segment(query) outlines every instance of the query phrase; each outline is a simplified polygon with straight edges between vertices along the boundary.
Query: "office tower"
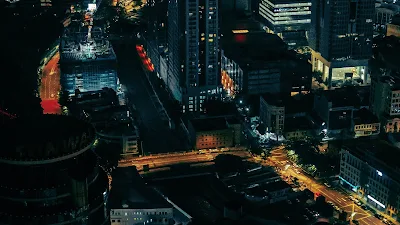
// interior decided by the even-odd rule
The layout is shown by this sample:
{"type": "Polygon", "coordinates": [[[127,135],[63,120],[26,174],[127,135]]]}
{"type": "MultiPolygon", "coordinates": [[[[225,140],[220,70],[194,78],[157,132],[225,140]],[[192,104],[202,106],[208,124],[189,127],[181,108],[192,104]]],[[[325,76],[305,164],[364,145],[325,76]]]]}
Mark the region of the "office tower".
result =
{"type": "Polygon", "coordinates": [[[306,38],[307,33],[310,27],[311,19],[311,0],[261,0],[259,8],[259,14],[260,16],[266,24],[265,28],[264,28],[267,32],[276,34],[280,37],[287,43],[289,48],[294,48],[308,45],[306,38]]]}
{"type": "Polygon", "coordinates": [[[210,96],[216,96],[221,92],[220,83],[220,65],[219,42],[219,25],[218,0],[170,0],[168,7],[168,58],[169,62],[167,86],[171,89],[173,95],[183,106],[183,112],[198,112],[203,111],[203,104],[206,98],[210,96]]]}
{"type": "Polygon", "coordinates": [[[97,166],[97,159],[91,148],[96,138],[94,128],[89,124],[71,117],[52,115],[44,115],[34,120],[17,118],[1,126],[2,132],[2,151],[0,151],[0,167],[3,172],[0,188],[0,224],[65,224],[88,225],[99,225],[108,224],[108,214],[105,208],[104,200],[108,193],[108,180],[105,172],[97,166]]]}
{"type": "Polygon", "coordinates": [[[119,82],[116,69],[117,67],[117,63],[116,56],[111,45],[107,39],[102,29],[92,25],[92,21],[84,21],[84,23],[78,19],[79,20],[72,21],[70,25],[66,27],[61,38],[60,49],[60,58],[61,80],[62,91],[74,95],[76,89],[83,92],[100,90],[105,87],[111,88],[117,92],[119,88],[119,82]]]}
{"type": "Polygon", "coordinates": [[[312,59],[313,71],[317,71],[322,72],[322,79],[327,82],[328,87],[339,87],[343,85],[364,84],[370,81],[367,76],[367,71],[368,61],[372,54],[373,22],[375,6],[375,1],[371,0],[359,1],[340,0],[334,1],[314,0],[312,3],[312,14],[310,35],[308,39],[312,52],[312,59]]]}

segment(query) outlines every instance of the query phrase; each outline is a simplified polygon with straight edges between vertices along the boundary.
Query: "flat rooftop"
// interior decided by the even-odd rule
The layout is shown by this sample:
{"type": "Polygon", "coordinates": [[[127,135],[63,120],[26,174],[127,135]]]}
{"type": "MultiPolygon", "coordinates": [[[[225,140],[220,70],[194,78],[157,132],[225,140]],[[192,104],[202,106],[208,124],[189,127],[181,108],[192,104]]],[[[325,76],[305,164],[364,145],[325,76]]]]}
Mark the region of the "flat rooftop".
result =
{"type": "Polygon", "coordinates": [[[246,33],[232,34],[224,35],[221,40],[222,44],[222,48],[225,56],[239,64],[242,67],[248,66],[253,67],[265,67],[266,63],[270,62],[277,61],[289,58],[286,45],[277,35],[264,32],[251,33],[246,33]]]}
{"type": "Polygon", "coordinates": [[[285,117],[284,130],[286,132],[288,132],[300,130],[311,130],[315,128],[314,124],[305,116],[302,116],[298,117],[285,117]]]}
{"type": "Polygon", "coordinates": [[[362,108],[354,113],[354,123],[355,125],[366,124],[378,123],[379,121],[377,117],[369,110],[365,108],[362,108]]]}
{"type": "Polygon", "coordinates": [[[361,104],[361,100],[359,96],[359,94],[355,88],[339,88],[341,89],[330,90],[326,90],[321,93],[323,95],[327,98],[328,101],[332,103],[333,108],[337,107],[341,107],[358,106],[361,104]]]}
{"type": "Polygon", "coordinates": [[[128,107],[124,105],[125,106],[115,106],[94,112],[90,113],[91,122],[93,123],[97,132],[109,135],[113,135],[118,136],[122,135],[127,136],[133,136],[138,135],[138,130],[134,123],[128,107]]]}
{"type": "Polygon", "coordinates": [[[139,174],[135,167],[125,167],[121,168],[119,167],[114,170],[112,176],[113,178],[112,182],[112,186],[109,197],[109,207],[112,209],[142,209],[165,208],[173,208],[160,194],[150,187],[145,184],[142,178],[139,174]]]}
{"type": "Polygon", "coordinates": [[[206,118],[196,119],[190,120],[191,123],[195,131],[199,132],[204,131],[223,130],[228,128],[226,119],[224,118],[226,117],[217,117],[215,118],[206,118]]]}

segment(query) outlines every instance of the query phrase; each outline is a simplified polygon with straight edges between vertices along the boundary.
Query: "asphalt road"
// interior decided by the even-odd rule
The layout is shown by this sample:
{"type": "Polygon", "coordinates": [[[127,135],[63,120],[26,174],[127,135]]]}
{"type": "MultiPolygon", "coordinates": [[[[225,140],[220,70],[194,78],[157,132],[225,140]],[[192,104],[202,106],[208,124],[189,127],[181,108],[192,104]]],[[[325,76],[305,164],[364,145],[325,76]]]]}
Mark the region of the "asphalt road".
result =
{"type": "Polygon", "coordinates": [[[230,154],[239,156],[246,159],[250,157],[249,152],[244,150],[240,150],[236,151],[216,151],[198,152],[178,153],[163,155],[150,156],[137,158],[119,163],[118,167],[123,167],[136,166],[140,171],[143,167],[143,165],[149,165],[150,169],[154,168],[158,168],[170,166],[175,164],[184,163],[193,163],[208,162],[214,160],[217,155],[222,154],[230,154]]]}
{"type": "Polygon", "coordinates": [[[140,133],[143,143],[142,147],[145,154],[154,153],[172,152],[178,147],[177,145],[178,141],[169,128],[167,122],[162,120],[160,113],[159,103],[156,101],[155,94],[146,78],[140,59],[137,54],[134,42],[130,45],[124,45],[114,44],[114,48],[117,55],[119,67],[118,75],[121,83],[124,87],[126,91],[126,95],[128,99],[128,104],[134,105],[137,110],[137,113],[139,117],[140,133]]]}
{"type": "Polygon", "coordinates": [[[285,170],[287,158],[283,147],[279,147],[271,152],[271,155],[268,160],[263,163],[270,165],[280,168],[281,176],[285,177],[289,176],[297,178],[300,184],[302,184],[307,188],[313,192],[322,194],[326,199],[326,201],[331,201],[341,209],[347,212],[349,217],[351,214],[354,206],[354,212],[356,213],[353,218],[358,221],[360,225],[375,225],[384,224],[382,221],[374,217],[374,215],[370,212],[361,208],[353,203],[354,202],[348,198],[350,197],[345,195],[340,192],[327,187],[319,183],[314,179],[304,174],[302,170],[294,168],[291,166],[286,170],[285,170]]]}
{"type": "Polygon", "coordinates": [[[58,95],[61,88],[60,81],[60,69],[58,64],[60,57],[58,51],[49,61],[43,68],[41,81],[40,90],[41,105],[45,114],[61,114],[61,108],[58,102],[58,95]]]}

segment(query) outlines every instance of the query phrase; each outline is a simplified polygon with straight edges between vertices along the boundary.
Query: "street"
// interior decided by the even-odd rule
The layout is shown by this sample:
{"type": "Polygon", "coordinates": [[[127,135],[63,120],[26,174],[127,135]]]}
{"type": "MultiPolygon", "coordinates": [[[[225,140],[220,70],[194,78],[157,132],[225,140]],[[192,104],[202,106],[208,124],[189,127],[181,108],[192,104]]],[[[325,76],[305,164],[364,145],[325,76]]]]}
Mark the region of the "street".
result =
{"type": "Polygon", "coordinates": [[[360,225],[384,224],[383,222],[375,217],[371,212],[365,210],[358,206],[347,196],[338,191],[331,189],[324,185],[319,183],[314,179],[310,177],[301,170],[296,168],[291,164],[286,170],[287,164],[287,159],[286,154],[283,146],[281,146],[271,151],[271,155],[268,160],[263,162],[264,164],[272,166],[278,167],[281,175],[284,179],[287,177],[297,177],[299,184],[303,185],[314,193],[318,193],[326,197],[326,201],[332,202],[342,210],[343,210],[349,214],[346,215],[351,216],[354,207],[355,216],[352,218],[358,221],[360,225]]]}
{"type": "Polygon", "coordinates": [[[156,101],[155,94],[150,85],[143,70],[142,63],[139,58],[134,44],[130,45],[123,45],[115,44],[114,48],[117,55],[119,66],[118,74],[122,85],[124,86],[128,100],[128,103],[136,108],[139,118],[140,131],[143,143],[142,147],[145,154],[154,153],[169,152],[173,151],[179,147],[179,141],[169,128],[167,122],[160,117],[159,103],[156,101]]]}
{"type": "Polygon", "coordinates": [[[144,157],[136,158],[132,160],[120,161],[118,167],[122,167],[137,166],[138,170],[142,170],[144,165],[149,165],[150,169],[154,168],[158,168],[170,166],[175,164],[184,163],[195,163],[208,162],[214,160],[215,157],[220,154],[230,154],[235,155],[241,157],[245,159],[250,157],[249,152],[244,150],[239,150],[233,151],[205,151],[201,152],[197,151],[184,153],[177,153],[161,155],[149,156],[144,157]]]}
{"type": "Polygon", "coordinates": [[[43,114],[61,114],[61,108],[58,102],[58,95],[61,88],[60,81],[60,71],[58,63],[61,55],[57,52],[49,61],[43,68],[41,81],[40,90],[41,105],[43,109],[43,114]]]}

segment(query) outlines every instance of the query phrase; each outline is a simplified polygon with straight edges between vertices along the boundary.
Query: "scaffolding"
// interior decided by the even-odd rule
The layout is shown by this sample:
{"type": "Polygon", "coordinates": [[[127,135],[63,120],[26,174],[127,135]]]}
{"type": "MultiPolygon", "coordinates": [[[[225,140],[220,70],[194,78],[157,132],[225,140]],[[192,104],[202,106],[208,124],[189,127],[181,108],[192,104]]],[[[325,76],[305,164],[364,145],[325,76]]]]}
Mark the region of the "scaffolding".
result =
{"type": "Polygon", "coordinates": [[[105,60],[116,60],[115,54],[103,30],[99,27],[93,26],[92,20],[88,25],[74,21],[74,23],[67,27],[65,29],[61,39],[61,45],[60,49],[62,61],[82,61],[105,60]]]}

